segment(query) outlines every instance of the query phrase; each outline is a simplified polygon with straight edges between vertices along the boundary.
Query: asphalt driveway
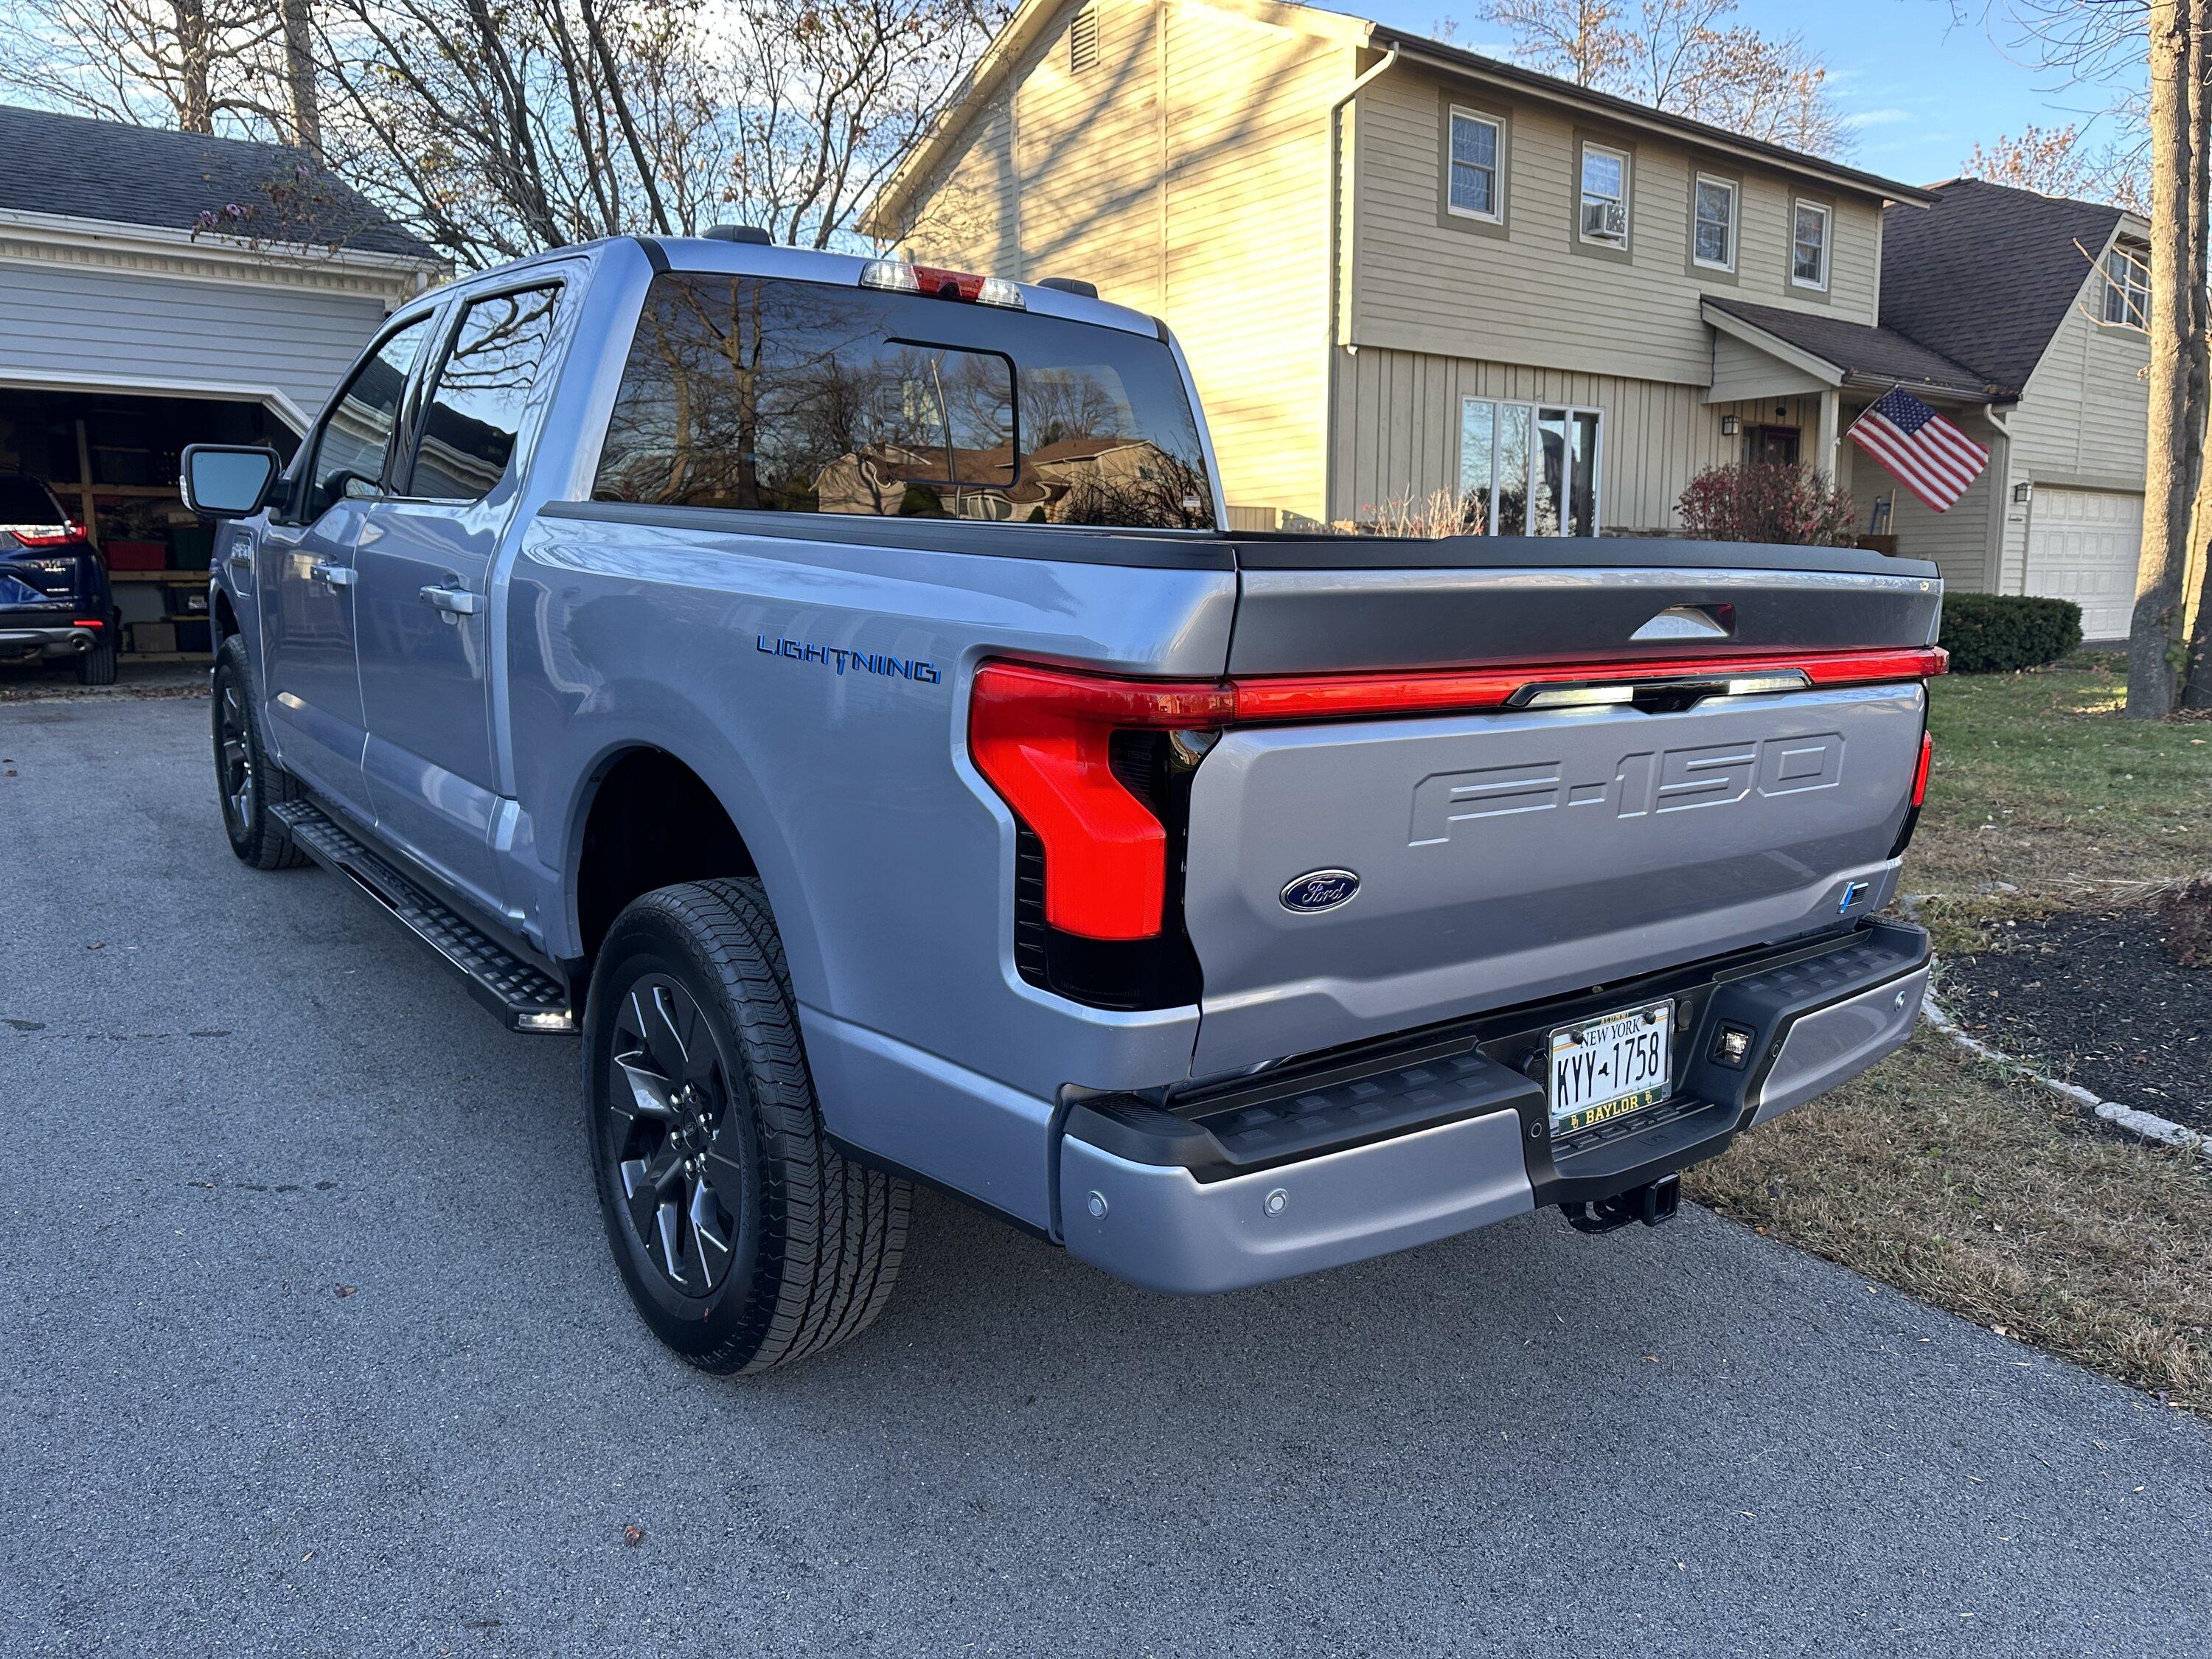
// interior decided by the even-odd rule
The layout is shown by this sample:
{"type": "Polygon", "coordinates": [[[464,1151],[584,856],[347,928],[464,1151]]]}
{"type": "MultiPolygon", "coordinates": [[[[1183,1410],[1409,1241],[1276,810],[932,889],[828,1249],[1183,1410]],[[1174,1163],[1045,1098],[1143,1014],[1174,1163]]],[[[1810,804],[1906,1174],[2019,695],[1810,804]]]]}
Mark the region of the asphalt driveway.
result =
{"type": "Polygon", "coordinates": [[[0,1653],[1449,1655],[1504,1651],[2203,1653],[2212,1624],[2212,1431],[2148,1400],[1697,1212],[1669,1228],[1586,1240],[1549,1213],[1354,1269],[1217,1300],[1176,1302],[1125,1288],[948,1200],[925,1195],[902,1290],[874,1332],[830,1358],[750,1382],[699,1376],[656,1347],[631,1314],[608,1258],[584,1160],[572,1042],[506,1035],[368,902],[318,871],[253,873],[232,860],[216,823],[202,702],[108,700],[0,706],[0,1653]]]}

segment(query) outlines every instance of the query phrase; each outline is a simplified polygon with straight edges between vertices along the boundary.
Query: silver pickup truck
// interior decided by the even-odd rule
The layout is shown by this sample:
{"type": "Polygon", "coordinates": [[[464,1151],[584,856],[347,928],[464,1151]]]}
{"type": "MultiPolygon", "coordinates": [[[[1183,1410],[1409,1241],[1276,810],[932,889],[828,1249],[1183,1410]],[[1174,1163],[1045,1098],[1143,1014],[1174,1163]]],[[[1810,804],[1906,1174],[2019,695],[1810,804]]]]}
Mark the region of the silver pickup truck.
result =
{"type": "Polygon", "coordinates": [[[188,499],[224,526],[214,568],[214,751],[228,839],[258,869],[314,860],[349,878],[431,945],[515,1031],[580,1035],[590,1153],[616,1263],[649,1328],[701,1366],[757,1370],[833,1346],[870,1323],[898,1271],[914,1180],[953,1192],[1125,1279],[1171,1291],[1218,1291],[1352,1262],[1553,1205],[1588,1231],[1671,1214],[1680,1170],[1862,1070],[1907,1037],[1928,975],[1925,937],[1885,918],[1927,778],[1925,678],[1942,671],[1935,568],[1854,550],[1626,538],[1306,537],[1231,533],[1189,374],[1168,330],[1073,283],[1029,283],[780,247],[738,233],[571,247],[453,283],[395,313],[294,457],[210,446],[185,455],[188,499]]]}

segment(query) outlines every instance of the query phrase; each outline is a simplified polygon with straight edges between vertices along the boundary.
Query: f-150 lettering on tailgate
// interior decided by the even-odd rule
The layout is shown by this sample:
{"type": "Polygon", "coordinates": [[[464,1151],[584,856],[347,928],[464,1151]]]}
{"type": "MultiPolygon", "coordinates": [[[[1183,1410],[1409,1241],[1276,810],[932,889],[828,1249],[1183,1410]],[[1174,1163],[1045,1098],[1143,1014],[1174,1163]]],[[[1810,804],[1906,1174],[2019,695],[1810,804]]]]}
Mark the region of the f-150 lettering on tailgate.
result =
{"type": "Polygon", "coordinates": [[[1830,732],[1630,754],[1619,760],[1610,778],[1571,784],[1562,761],[1541,761],[1431,775],[1415,786],[1408,846],[1433,845],[1449,841],[1456,824],[1478,819],[1606,804],[1619,818],[1735,803],[1753,793],[1770,798],[1830,788],[1840,782],[1844,742],[1841,733],[1830,732]]]}

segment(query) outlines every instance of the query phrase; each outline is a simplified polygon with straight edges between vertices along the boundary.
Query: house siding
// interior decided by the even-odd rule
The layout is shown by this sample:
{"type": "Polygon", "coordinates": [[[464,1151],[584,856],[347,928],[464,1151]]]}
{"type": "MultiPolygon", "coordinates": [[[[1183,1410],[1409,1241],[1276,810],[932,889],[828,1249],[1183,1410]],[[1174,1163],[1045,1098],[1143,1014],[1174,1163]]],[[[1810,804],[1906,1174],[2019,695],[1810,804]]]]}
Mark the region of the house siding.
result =
{"type": "Polygon", "coordinates": [[[190,390],[239,387],[278,392],[311,419],[386,315],[384,304],[369,297],[185,280],[82,268],[0,262],[0,383],[68,386],[110,381],[190,390]]]}
{"type": "Polygon", "coordinates": [[[1698,297],[1707,292],[1872,324],[1875,320],[1881,227],[1880,204],[1715,157],[1648,132],[1613,132],[1597,121],[1498,88],[1480,90],[1408,69],[1382,76],[1359,96],[1350,337],[1353,343],[1584,373],[1705,386],[1713,371],[1711,331],[1699,317],[1698,297]],[[1503,237],[1440,221],[1443,107],[1449,102],[1502,114],[1510,121],[1503,237]],[[1577,141],[1591,137],[1632,147],[1628,258],[1589,257],[1574,247],[1577,141]],[[1687,264],[1691,182],[1700,167],[1740,179],[1738,263],[1734,279],[1687,264]],[[1800,194],[1832,207],[1830,288],[1824,296],[1790,286],[1786,264],[1793,200],[1800,194]]]}
{"type": "Polygon", "coordinates": [[[1079,7],[1070,4],[1018,65],[929,190],[904,244],[916,258],[1030,280],[1055,274],[1093,281],[1103,298],[1170,319],[1204,402],[1228,500],[1253,522],[1321,513],[1329,284],[1327,262],[1329,180],[1328,102],[1354,72],[1351,50],[1304,27],[1293,9],[1229,9],[1188,1],[1098,0],[1098,62],[1080,75],[1069,71],[1066,31],[1079,7]],[[1234,64],[1238,96],[1221,97],[1223,65],[1234,64]]]}
{"type": "MultiPolygon", "coordinates": [[[[2012,440],[2008,482],[2040,483],[2141,494],[2147,459],[2148,346],[2145,333],[2098,322],[2104,280],[2093,270],[2006,421],[2012,440]]],[[[2025,592],[2028,529],[2033,509],[2010,507],[2008,489],[1999,592],[2025,592]]]]}
{"type": "Polygon", "coordinates": [[[1678,530],[1677,501],[1698,471],[1740,459],[1742,439],[1721,435],[1721,417],[1734,413],[1746,428],[1759,423],[1797,427],[1809,448],[1819,425],[1816,397],[1767,398],[1736,404],[1709,404],[1698,386],[1414,352],[1366,349],[1342,355],[1338,380],[1334,428],[1337,519],[1361,517],[1393,501],[1420,502],[1439,490],[1457,492],[1459,405],[1468,397],[1593,408],[1602,411],[1599,471],[1601,529],[1613,533],[1678,530]]]}

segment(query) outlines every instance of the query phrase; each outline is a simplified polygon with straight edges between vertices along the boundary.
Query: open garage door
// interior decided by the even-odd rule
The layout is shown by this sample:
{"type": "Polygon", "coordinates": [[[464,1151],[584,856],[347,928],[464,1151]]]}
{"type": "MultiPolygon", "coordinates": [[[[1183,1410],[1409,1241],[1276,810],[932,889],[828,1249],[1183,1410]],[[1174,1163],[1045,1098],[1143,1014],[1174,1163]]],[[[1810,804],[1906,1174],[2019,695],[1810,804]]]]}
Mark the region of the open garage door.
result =
{"type": "Polygon", "coordinates": [[[2141,536],[2142,499],[2139,494],[2036,486],[2030,507],[2025,589],[2030,594],[2071,599],[2081,606],[2086,640],[2124,639],[2129,630],[2141,536]]]}

